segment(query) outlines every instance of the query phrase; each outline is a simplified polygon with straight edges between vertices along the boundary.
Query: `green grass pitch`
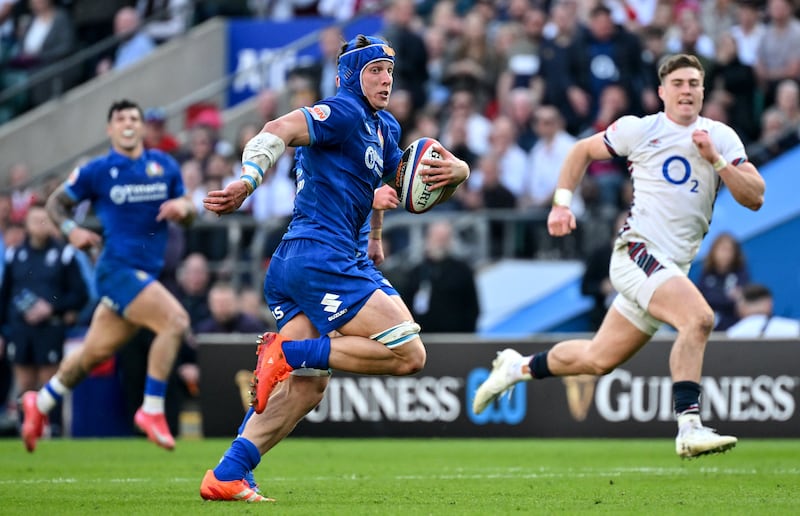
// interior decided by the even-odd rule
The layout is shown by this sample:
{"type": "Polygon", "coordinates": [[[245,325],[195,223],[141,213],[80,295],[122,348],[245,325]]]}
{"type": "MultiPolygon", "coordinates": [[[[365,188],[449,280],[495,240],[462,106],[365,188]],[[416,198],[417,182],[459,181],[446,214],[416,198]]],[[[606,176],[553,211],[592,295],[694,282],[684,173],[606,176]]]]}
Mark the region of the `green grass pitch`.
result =
{"type": "Polygon", "coordinates": [[[258,513],[292,514],[393,515],[452,514],[456,515],[535,514],[716,514],[781,515],[800,514],[800,440],[742,440],[731,453],[684,461],[675,456],[673,440],[449,439],[287,439],[267,456],[255,474],[267,494],[277,499],[275,504],[248,505],[243,503],[203,502],[197,493],[204,471],[214,466],[230,441],[217,439],[180,440],[174,453],[163,451],[143,439],[43,440],[34,454],[26,453],[19,439],[0,439],[0,515],[136,514],[149,515],[253,514],[258,513]]]}

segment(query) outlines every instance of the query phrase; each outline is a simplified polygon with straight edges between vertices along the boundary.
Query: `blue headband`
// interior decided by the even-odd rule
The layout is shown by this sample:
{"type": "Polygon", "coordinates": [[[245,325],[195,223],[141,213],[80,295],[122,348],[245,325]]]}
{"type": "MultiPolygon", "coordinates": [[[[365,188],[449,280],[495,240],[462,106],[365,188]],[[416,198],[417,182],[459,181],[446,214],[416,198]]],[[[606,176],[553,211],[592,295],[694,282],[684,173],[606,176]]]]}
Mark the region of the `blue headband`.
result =
{"type": "Polygon", "coordinates": [[[388,61],[394,64],[395,58],[395,51],[384,41],[378,37],[365,37],[372,44],[356,49],[357,37],[348,42],[345,52],[339,56],[337,73],[340,81],[340,86],[359,97],[364,96],[361,80],[361,74],[365,67],[376,61],[388,61]]]}

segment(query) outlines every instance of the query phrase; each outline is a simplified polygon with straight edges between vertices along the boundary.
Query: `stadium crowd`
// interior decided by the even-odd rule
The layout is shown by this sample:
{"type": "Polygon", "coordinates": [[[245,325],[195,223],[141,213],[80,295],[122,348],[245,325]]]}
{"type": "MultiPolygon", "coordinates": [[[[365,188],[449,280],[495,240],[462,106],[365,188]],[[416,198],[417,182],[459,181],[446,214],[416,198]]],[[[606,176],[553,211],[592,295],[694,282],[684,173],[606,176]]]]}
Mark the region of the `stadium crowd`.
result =
{"type": "MultiPolygon", "coordinates": [[[[576,139],[605,128],[622,114],[642,115],[659,111],[657,68],[661,58],[677,51],[698,55],[706,70],[704,116],[727,123],[739,133],[753,162],[760,165],[800,142],[800,9],[789,0],[421,0],[394,0],[387,2],[361,2],[384,17],[383,35],[403,57],[397,61],[389,110],[401,124],[404,145],[422,135],[435,137],[473,168],[467,185],[449,202],[436,209],[469,212],[506,208],[543,222],[549,208],[562,160],[576,139]]],[[[351,17],[347,3],[305,0],[253,1],[158,1],[0,0],[0,91],[74,52],[113,37],[116,43],[78,70],[65,69],[57,82],[0,105],[0,122],[19,114],[69,87],[138,60],[165,42],[213,16],[248,16],[281,19],[303,16],[351,17]]],[[[154,105],[146,111],[147,145],[167,151],[179,160],[185,185],[203,218],[216,218],[202,209],[202,197],[239,177],[241,150],[260,127],[252,122],[236,128],[236,140],[224,140],[222,116],[213,105],[192,113],[185,133],[169,134],[163,110],[154,105]]],[[[206,317],[224,326],[208,309],[208,291],[213,285],[229,294],[228,281],[241,282],[222,264],[225,235],[201,233],[188,229],[174,259],[175,289],[191,315],[194,329],[206,317]],[[198,267],[205,279],[192,287],[188,275],[198,267]]],[[[322,58],[318,63],[291,71],[284,89],[260,91],[255,105],[264,122],[332,93],[335,58],[343,37],[337,25],[322,31],[319,42],[322,58]]],[[[574,214],[603,222],[609,231],[598,233],[604,246],[617,216],[630,205],[631,187],[624,159],[593,163],[572,201],[574,214]]],[[[263,255],[269,257],[291,217],[294,188],[292,153],[287,151],[238,213],[270,228],[263,238],[263,255]]],[[[39,183],[24,162],[12,166],[0,197],[0,231],[4,248],[18,247],[26,238],[22,222],[29,206],[47,197],[62,178],[39,183]]],[[[522,225],[514,252],[517,257],[541,257],[531,224],[522,225]]],[[[196,378],[189,347],[180,371],[189,395],[195,394],[196,378]]],[[[492,227],[492,257],[502,256],[503,226],[492,227]]],[[[262,301],[250,310],[267,322],[262,301]]],[[[390,249],[407,243],[401,239],[389,242],[390,249]]]]}

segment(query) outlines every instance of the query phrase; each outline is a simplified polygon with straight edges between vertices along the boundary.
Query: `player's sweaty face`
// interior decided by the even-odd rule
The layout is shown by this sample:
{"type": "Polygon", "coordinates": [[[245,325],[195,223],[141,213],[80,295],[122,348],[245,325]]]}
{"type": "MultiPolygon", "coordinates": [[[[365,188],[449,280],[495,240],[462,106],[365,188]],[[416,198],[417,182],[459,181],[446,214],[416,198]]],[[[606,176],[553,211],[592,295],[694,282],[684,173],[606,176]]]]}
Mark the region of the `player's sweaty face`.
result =
{"type": "Polygon", "coordinates": [[[676,122],[686,124],[692,123],[701,111],[704,96],[703,79],[702,73],[694,68],[689,67],[677,69],[666,76],[663,83],[659,88],[659,94],[664,103],[666,113],[670,119],[676,122]]]}
{"type": "Polygon", "coordinates": [[[111,119],[108,124],[107,132],[114,148],[127,153],[135,151],[141,145],[144,132],[144,125],[140,114],[138,110],[132,108],[116,111],[112,114],[111,119]]]}
{"type": "Polygon", "coordinates": [[[378,61],[368,65],[362,72],[361,76],[361,80],[363,92],[366,98],[372,107],[377,110],[381,110],[386,108],[388,104],[393,82],[393,63],[386,61],[378,61]]]}

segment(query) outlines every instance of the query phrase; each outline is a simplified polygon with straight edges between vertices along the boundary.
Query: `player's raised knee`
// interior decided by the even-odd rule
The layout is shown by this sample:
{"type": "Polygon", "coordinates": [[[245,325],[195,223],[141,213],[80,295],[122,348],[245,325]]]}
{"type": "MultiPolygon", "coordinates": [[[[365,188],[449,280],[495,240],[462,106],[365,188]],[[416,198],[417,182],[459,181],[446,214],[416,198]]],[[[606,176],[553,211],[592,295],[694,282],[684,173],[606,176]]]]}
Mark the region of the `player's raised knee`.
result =
{"type": "Polygon", "coordinates": [[[400,358],[393,374],[399,376],[415,374],[423,369],[426,359],[426,352],[419,336],[420,326],[412,321],[405,321],[401,323],[376,334],[369,337],[383,344],[388,348],[394,350],[400,358]]]}

